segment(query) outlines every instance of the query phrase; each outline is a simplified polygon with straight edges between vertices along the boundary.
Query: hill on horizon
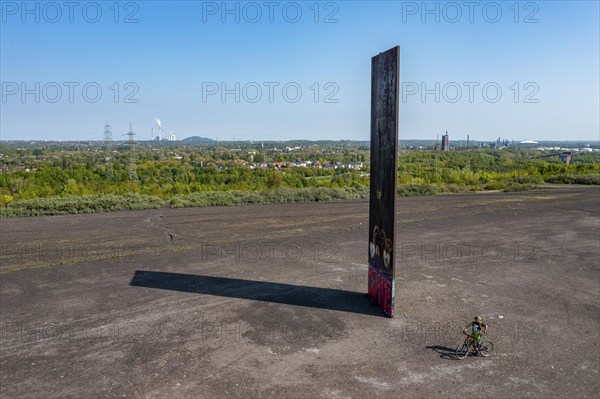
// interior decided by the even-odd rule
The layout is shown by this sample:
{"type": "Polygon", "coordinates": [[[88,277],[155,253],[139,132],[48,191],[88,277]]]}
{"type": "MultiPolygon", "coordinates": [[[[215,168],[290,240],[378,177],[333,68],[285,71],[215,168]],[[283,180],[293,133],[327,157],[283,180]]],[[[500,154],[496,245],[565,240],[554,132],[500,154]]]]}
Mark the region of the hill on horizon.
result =
{"type": "Polygon", "coordinates": [[[201,144],[214,144],[217,142],[214,140],[209,138],[198,136],[191,136],[181,140],[183,142],[201,144]]]}

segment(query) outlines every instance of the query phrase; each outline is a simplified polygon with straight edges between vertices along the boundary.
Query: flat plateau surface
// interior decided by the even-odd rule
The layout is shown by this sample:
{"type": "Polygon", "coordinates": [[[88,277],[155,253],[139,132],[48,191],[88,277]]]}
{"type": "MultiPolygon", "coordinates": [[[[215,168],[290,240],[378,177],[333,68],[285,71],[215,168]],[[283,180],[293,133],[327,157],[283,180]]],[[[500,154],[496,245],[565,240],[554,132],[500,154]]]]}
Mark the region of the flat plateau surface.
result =
{"type": "Polygon", "coordinates": [[[1,398],[92,397],[197,398],[208,397],[337,398],[408,397],[596,397],[600,396],[600,189],[575,187],[512,193],[469,194],[398,199],[396,258],[396,318],[386,318],[367,298],[368,203],[363,201],[278,205],[149,210],[86,215],[3,219],[0,273],[0,324],[1,398]],[[477,313],[483,315],[496,351],[488,358],[473,356],[457,361],[453,351],[463,339],[461,330],[477,313]]]}

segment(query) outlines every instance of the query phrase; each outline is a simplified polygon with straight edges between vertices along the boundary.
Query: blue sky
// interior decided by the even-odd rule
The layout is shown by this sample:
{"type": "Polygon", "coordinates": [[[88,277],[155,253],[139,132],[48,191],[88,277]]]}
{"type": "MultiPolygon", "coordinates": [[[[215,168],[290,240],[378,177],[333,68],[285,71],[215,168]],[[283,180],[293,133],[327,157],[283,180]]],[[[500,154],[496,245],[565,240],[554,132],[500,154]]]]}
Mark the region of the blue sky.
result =
{"type": "Polygon", "coordinates": [[[29,2],[24,10],[22,2],[2,1],[0,64],[2,87],[0,133],[3,139],[102,139],[105,121],[111,123],[115,140],[127,132],[130,122],[141,140],[157,133],[155,118],[161,119],[165,133],[173,132],[179,139],[195,135],[221,140],[347,139],[368,140],[370,126],[370,57],[397,45],[401,46],[400,138],[432,139],[448,130],[452,139],[490,140],[494,139],[599,140],[599,123],[599,25],[600,13],[597,1],[477,2],[471,10],[464,2],[350,1],[328,2],[243,2],[157,1],[119,2],[76,2],[66,7],[63,2],[29,2]]]}

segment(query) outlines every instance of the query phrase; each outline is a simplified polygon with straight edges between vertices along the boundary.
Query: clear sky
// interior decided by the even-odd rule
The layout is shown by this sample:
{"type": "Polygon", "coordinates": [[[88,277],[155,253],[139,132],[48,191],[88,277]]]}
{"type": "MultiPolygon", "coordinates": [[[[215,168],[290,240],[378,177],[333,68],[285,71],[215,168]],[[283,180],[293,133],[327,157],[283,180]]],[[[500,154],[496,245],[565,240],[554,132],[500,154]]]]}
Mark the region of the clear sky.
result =
{"type": "Polygon", "coordinates": [[[179,139],[195,135],[221,140],[351,139],[368,141],[370,125],[370,57],[399,44],[401,49],[400,139],[433,139],[448,129],[451,139],[491,140],[496,138],[545,140],[599,140],[599,51],[599,1],[471,2],[354,1],[314,2],[261,1],[255,2],[147,1],[111,2],[2,2],[0,65],[2,87],[0,132],[2,139],[102,140],[104,123],[111,123],[115,140],[127,132],[131,122],[138,139],[149,139],[159,117],[166,134],[173,132],[179,139]]]}

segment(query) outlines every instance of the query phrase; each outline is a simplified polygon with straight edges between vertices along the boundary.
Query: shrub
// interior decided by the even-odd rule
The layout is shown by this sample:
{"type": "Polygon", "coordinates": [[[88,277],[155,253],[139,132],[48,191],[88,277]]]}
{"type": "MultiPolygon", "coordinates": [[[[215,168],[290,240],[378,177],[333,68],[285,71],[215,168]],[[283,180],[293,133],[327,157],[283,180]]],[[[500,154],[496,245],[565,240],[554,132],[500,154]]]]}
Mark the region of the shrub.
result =
{"type": "MultiPolygon", "coordinates": [[[[174,208],[218,206],[225,206],[249,204],[277,204],[315,202],[342,200],[366,199],[369,195],[369,187],[360,186],[343,188],[315,187],[297,189],[280,187],[273,190],[249,192],[243,191],[209,191],[175,195],[166,203],[174,208]]],[[[39,216],[105,212],[107,211],[146,209],[156,208],[165,205],[165,202],[156,196],[144,194],[129,194],[125,195],[105,194],[106,195],[51,197],[15,201],[0,209],[0,217],[39,216]]],[[[409,196],[433,195],[437,193],[431,186],[409,184],[398,186],[398,196],[409,196]]]]}
{"type": "Polygon", "coordinates": [[[285,188],[281,187],[274,190],[251,192],[235,191],[213,192],[203,192],[181,195],[177,195],[170,200],[169,205],[174,208],[186,207],[222,206],[227,205],[258,204],[271,204],[294,203],[315,202],[337,200],[363,199],[368,197],[368,188],[364,187],[354,188],[356,187],[338,188],[316,187],[297,189],[285,188]]]}
{"type": "Polygon", "coordinates": [[[522,175],[515,178],[509,179],[509,184],[511,183],[524,184],[544,184],[544,179],[538,176],[524,175],[522,175]]]}
{"type": "Polygon", "coordinates": [[[507,186],[503,191],[506,192],[516,192],[532,190],[542,188],[538,185],[529,183],[523,184],[511,182],[507,186]]]}
{"type": "Polygon", "coordinates": [[[549,183],[562,184],[577,184],[596,185],[600,185],[600,175],[593,175],[591,174],[587,175],[561,174],[558,175],[553,175],[545,178],[545,181],[549,183]]]}
{"type": "Polygon", "coordinates": [[[457,193],[463,191],[460,185],[453,183],[449,183],[451,184],[446,184],[440,185],[439,190],[439,192],[450,193],[457,193]]]}
{"type": "Polygon", "coordinates": [[[436,190],[430,186],[425,185],[409,184],[400,184],[397,191],[399,196],[403,197],[420,196],[427,196],[436,194],[436,190]]]}
{"type": "Polygon", "coordinates": [[[9,204],[4,208],[0,208],[0,217],[27,216],[42,216],[87,213],[96,213],[108,211],[145,209],[156,208],[160,207],[163,203],[161,199],[155,196],[134,194],[122,195],[106,194],[104,195],[81,196],[49,197],[15,201],[9,204]]]}
{"type": "Polygon", "coordinates": [[[491,181],[485,184],[484,189],[487,190],[502,190],[506,188],[507,187],[507,183],[506,181],[502,181],[496,180],[498,181],[491,181]]]}

